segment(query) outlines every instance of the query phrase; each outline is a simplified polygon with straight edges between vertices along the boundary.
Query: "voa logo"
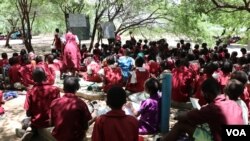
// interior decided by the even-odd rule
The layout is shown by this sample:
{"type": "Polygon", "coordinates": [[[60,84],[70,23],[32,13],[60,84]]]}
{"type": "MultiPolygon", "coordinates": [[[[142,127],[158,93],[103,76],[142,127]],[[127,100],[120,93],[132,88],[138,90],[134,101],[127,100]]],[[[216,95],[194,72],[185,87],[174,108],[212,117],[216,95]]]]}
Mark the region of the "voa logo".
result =
{"type": "Polygon", "coordinates": [[[227,135],[228,136],[246,136],[246,133],[244,129],[226,129],[227,135]]]}

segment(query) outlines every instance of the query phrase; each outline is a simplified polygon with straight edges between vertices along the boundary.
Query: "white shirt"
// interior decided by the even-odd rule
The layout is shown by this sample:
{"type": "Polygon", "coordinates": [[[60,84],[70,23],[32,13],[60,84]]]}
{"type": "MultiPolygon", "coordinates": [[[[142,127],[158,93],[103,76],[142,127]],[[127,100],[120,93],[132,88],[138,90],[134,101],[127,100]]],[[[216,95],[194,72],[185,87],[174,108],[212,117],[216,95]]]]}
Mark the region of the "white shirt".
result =
{"type": "Polygon", "coordinates": [[[248,125],[249,121],[248,120],[248,109],[245,103],[243,103],[245,102],[240,99],[239,98],[236,102],[242,109],[242,114],[243,120],[245,125],[248,125]]]}

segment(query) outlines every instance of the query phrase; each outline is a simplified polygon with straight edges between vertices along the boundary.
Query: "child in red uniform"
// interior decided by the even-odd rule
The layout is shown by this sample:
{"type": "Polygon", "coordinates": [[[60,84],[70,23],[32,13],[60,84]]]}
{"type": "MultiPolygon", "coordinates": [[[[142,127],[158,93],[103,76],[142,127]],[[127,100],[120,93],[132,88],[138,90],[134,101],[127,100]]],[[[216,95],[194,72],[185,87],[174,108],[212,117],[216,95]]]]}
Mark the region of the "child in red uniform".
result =
{"type": "Polygon", "coordinates": [[[100,49],[99,48],[99,43],[97,43],[96,42],[95,47],[93,51],[93,56],[94,60],[98,63],[100,62],[100,58],[102,55],[102,53],[100,49]]]}
{"type": "Polygon", "coordinates": [[[149,71],[150,75],[154,77],[158,77],[159,76],[161,72],[161,68],[159,64],[160,63],[158,63],[154,60],[150,59],[152,60],[150,60],[145,64],[145,68],[149,71]]]}
{"type": "Polygon", "coordinates": [[[112,110],[107,113],[103,115],[102,115],[96,119],[94,127],[92,134],[92,141],[138,141],[138,122],[136,118],[132,116],[128,115],[127,116],[123,110],[122,111],[122,107],[126,102],[126,92],[120,87],[113,87],[108,91],[107,95],[107,99],[106,103],[112,110]]]}
{"type": "Polygon", "coordinates": [[[191,84],[193,81],[191,75],[192,77],[192,73],[189,70],[185,65],[185,61],[183,60],[177,60],[175,64],[176,64],[176,69],[175,67],[172,71],[173,78],[172,83],[172,100],[176,102],[185,102],[189,101],[189,97],[191,96],[191,84]]]}
{"type": "Polygon", "coordinates": [[[244,84],[245,88],[243,93],[240,97],[245,103],[248,109],[248,117],[250,120],[250,92],[249,94],[250,90],[250,89],[249,85],[250,86],[248,83],[247,85],[248,78],[247,74],[245,72],[241,71],[236,71],[231,74],[231,79],[235,79],[239,81],[243,84],[244,84]]]}
{"type": "Polygon", "coordinates": [[[45,62],[44,61],[42,56],[37,56],[36,59],[36,67],[40,67],[44,69],[46,76],[46,81],[42,83],[46,84],[53,85],[55,81],[55,78],[52,73],[50,69],[49,68],[48,64],[45,62]]]}
{"type": "Polygon", "coordinates": [[[19,82],[19,83],[21,82],[19,70],[20,70],[21,66],[18,62],[18,58],[16,57],[12,57],[14,58],[10,58],[9,61],[9,62],[11,66],[8,71],[8,73],[10,81],[11,86],[14,87],[14,84],[19,82]]]}
{"type": "Polygon", "coordinates": [[[80,87],[79,83],[77,78],[73,77],[66,77],[64,81],[64,86],[63,88],[65,93],[63,97],[58,99],[54,100],[51,105],[51,120],[52,126],[53,124],[55,128],[53,129],[52,134],[58,141],[83,141],[85,135],[88,128],[88,121],[91,119],[91,115],[85,102],[76,96],[75,94],[80,87]]]}
{"type": "Polygon", "coordinates": [[[22,66],[21,67],[19,71],[21,79],[21,82],[24,86],[29,87],[30,85],[34,85],[34,80],[33,82],[32,75],[33,67],[30,61],[28,54],[25,54],[23,57],[24,65],[22,66]]]}
{"type": "Polygon", "coordinates": [[[136,67],[134,71],[132,71],[132,74],[130,79],[126,87],[126,89],[134,93],[140,92],[144,91],[144,84],[146,80],[150,77],[150,73],[144,68],[142,67],[144,62],[144,59],[142,57],[138,57],[135,61],[135,63],[136,67]]]}
{"type": "Polygon", "coordinates": [[[92,82],[100,82],[102,81],[101,78],[98,73],[101,68],[101,67],[93,58],[91,62],[91,63],[87,65],[87,72],[83,73],[83,76],[84,80],[92,82]]]}
{"type": "Polygon", "coordinates": [[[201,74],[200,75],[195,83],[194,88],[194,97],[198,99],[199,99],[199,103],[201,106],[207,104],[207,102],[205,100],[203,95],[202,94],[201,88],[202,84],[206,79],[211,78],[212,78],[212,74],[213,74],[216,68],[215,63],[214,65],[211,61],[211,63],[209,63],[205,66],[203,71],[199,73],[201,74]]]}
{"type": "Polygon", "coordinates": [[[1,68],[8,64],[8,57],[7,53],[2,53],[1,55],[2,59],[0,59],[0,68],[1,68]]]}
{"type": "Polygon", "coordinates": [[[53,100],[59,98],[60,96],[60,91],[57,87],[49,85],[43,84],[43,83],[46,79],[46,75],[44,69],[43,71],[43,68],[36,67],[38,68],[35,68],[32,74],[35,84],[27,93],[25,102],[24,107],[26,111],[26,115],[31,118],[31,123],[32,131],[34,132],[27,132],[23,137],[23,139],[27,139],[32,133],[37,132],[40,136],[46,140],[49,140],[51,137],[43,134],[47,131],[44,129],[50,127],[49,113],[50,111],[50,105],[53,100]]]}
{"type": "Polygon", "coordinates": [[[52,45],[54,45],[57,51],[58,50],[60,53],[61,51],[61,43],[62,45],[60,37],[59,30],[60,29],[56,28],[55,31],[54,39],[52,45]]]}
{"type": "Polygon", "coordinates": [[[219,73],[219,75],[218,79],[217,79],[221,86],[221,90],[223,91],[225,86],[226,86],[227,83],[230,78],[230,75],[232,71],[233,67],[232,63],[229,61],[224,61],[221,68],[221,73],[219,73]]]}
{"type": "Polygon", "coordinates": [[[171,131],[164,136],[162,140],[165,141],[175,141],[184,133],[188,133],[189,137],[196,140],[217,141],[221,141],[222,139],[221,135],[222,135],[222,125],[239,125],[243,124],[242,111],[241,107],[234,101],[228,99],[225,95],[221,95],[220,92],[221,92],[219,84],[214,78],[209,78],[203,83],[201,88],[208,105],[204,106],[199,110],[198,109],[192,110],[186,113],[179,114],[176,118],[178,121],[171,130],[171,131]]]}
{"type": "Polygon", "coordinates": [[[106,58],[107,62],[107,65],[109,66],[106,66],[97,73],[102,77],[103,81],[103,88],[104,92],[107,92],[111,87],[115,85],[122,86],[123,81],[122,80],[122,73],[120,68],[115,65],[115,60],[114,56],[110,56],[106,58]]]}
{"type": "Polygon", "coordinates": [[[54,55],[50,54],[50,56],[49,54],[47,58],[48,60],[48,68],[49,68],[52,75],[56,82],[58,82],[60,79],[61,74],[60,69],[60,67],[58,63],[54,63],[54,55]]]}

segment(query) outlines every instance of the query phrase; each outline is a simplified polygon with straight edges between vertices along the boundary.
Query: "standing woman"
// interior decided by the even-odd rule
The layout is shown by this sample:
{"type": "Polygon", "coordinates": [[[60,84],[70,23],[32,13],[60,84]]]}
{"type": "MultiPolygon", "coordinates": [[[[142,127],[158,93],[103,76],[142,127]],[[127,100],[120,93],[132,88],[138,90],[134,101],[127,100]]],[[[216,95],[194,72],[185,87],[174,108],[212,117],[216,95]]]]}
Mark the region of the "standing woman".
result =
{"type": "Polygon", "coordinates": [[[63,57],[63,61],[64,69],[68,72],[72,73],[74,76],[79,69],[80,67],[80,62],[81,58],[80,51],[78,47],[79,42],[77,36],[73,34],[69,31],[66,35],[66,44],[64,50],[63,57]]]}
{"type": "Polygon", "coordinates": [[[56,28],[55,31],[54,39],[52,45],[54,45],[56,50],[59,52],[61,52],[61,41],[60,37],[59,30],[60,29],[56,28]]]}

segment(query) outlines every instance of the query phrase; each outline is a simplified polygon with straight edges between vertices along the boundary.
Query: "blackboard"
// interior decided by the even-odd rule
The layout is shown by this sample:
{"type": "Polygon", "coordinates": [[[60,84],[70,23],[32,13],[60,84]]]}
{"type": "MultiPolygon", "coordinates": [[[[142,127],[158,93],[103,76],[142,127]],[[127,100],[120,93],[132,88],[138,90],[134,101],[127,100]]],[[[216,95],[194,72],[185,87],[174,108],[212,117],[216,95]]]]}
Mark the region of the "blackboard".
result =
{"type": "Polygon", "coordinates": [[[85,14],[68,14],[66,15],[67,21],[67,29],[70,29],[73,34],[77,35],[79,40],[89,40],[90,38],[90,22],[89,17],[84,15],[85,14]]]}

